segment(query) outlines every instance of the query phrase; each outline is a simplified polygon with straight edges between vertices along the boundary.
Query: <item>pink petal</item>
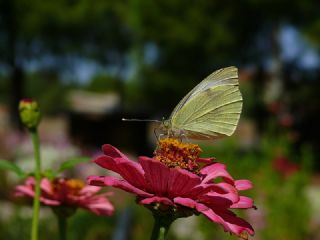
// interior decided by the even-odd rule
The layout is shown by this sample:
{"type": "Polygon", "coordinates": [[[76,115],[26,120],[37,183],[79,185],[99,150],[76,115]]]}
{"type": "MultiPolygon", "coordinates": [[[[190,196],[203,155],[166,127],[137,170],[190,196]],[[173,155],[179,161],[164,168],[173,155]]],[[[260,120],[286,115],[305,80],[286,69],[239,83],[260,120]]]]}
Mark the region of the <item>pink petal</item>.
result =
{"type": "Polygon", "coordinates": [[[235,203],[229,207],[232,208],[240,208],[245,209],[254,207],[253,206],[253,200],[250,198],[244,196],[240,196],[240,200],[236,203],[235,203]]]}
{"type": "Polygon", "coordinates": [[[165,196],[167,195],[167,191],[170,169],[162,163],[160,161],[152,159],[153,158],[144,157],[140,157],[139,160],[142,167],[145,173],[145,181],[147,182],[148,186],[148,192],[150,192],[154,193],[158,196],[165,196]]]}
{"type": "Polygon", "coordinates": [[[53,201],[51,200],[56,201],[55,196],[54,198],[54,193],[52,188],[50,180],[46,179],[47,178],[42,178],[41,181],[40,185],[41,191],[41,196],[40,200],[42,199],[43,203],[50,205],[51,204],[55,204],[51,202],[53,201]]]}
{"type": "Polygon", "coordinates": [[[52,192],[52,188],[50,180],[49,180],[46,178],[42,178],[41,180],[40,187],[41,185],[41,190],[49,194],[50,194],[54,193],[52,192]]]}
{"type": "Polygon", "coordinates": [[[80,192],[80,195],[93,195],[101,190],[101,187],[95,186],[91,186],[87,185],[83,187],[80,192]]]}
{"type": "Polygon", "coordinates": [[[198,157],[197,162],[199,162],[207,164],[212,164],[212,162],[216,159],[212,157],[209,158],[199,158],[198,157]]]}
{"type": "Polygon", "coordinates": [[[251,181],[247,180],[237,180],[236,179],[235,184],[236,189],[241,191],[242,190],[247,190],[252,188],[253,187],[251,181]]]}
{"type": "MultiPolygon", "coordinates": [[[[40,187],[43,195],[43,193],[44,193],[48,195],[52,195],[52,189],[50,180],[49,180],[46,178],[42,178],[40,183],[40,187]]],[[[25,181],[25,185],[23,186],[28,186],[29,188],[34,189],[35,183],[35,179],[34,177],[30,177],[25,181]]]]}
{"type": "Polygon", "coordinates": [[[202,204],[197,204],[196,206],[198,211],[205,215],[210,220],[222,225],[223,226],[225,231],[228,231],[235,234],[239,236],[241,233],[245,231],[252,235],[254,234],[254,231],[251,225],[242,219],[236,216],[235,214],[228,210],[221,211],[214,209],[214,210],[209,208],[205,209],[206,208],[200,205],[202,204]]]}
{"type": "Polygon", "coordinates": [[[239,201],[239,195],[237,189],[233,186],[227,183],[222,183],[224,182],[216,184],[214,185],[218,186],[226,192],[227,193],[211,192],[207,193],[208,196],[215,196],[222,197],[228,199],[234,203],[239,201]]]}
{"type": "MultiPolygon", "coordinates": [[[[16,189],[15,195],[19,197],[28,197],[33,199],[35,194],[33,187],[31,186],[19,185],[21,186],[17,186],[16,189]]],[[[56,206],[61,204],[60,202],[54,199],[52,199],[45,197],[42,194],[40,197],[40,200],[43,204],[51,206],[56,206]]]]}
{"type": "MultiPolygon", "coordinates": [[[[198,197],[207,193],[211,191],[212,189],[207,185],[209,184],[201,184],[199,185],[198,185],[192,188],[188,191],[188,197],[193,199],[197,199],[198,197]]],[[[176,196],[182,196],[186,194],[180,194],[176,196]]]]}
{"type": "Polygon", "coordinates": [[[251,225],[243,219],[239,217],[238,217],[232,212],[228,210],[224,210],[220,211],[221,210],[215,210],[215,211],[227,224],[232,231],[234,233],[238,235],[245,231],[251,235],[254,235],[254,231],[251,225]]]}
{"type": "Polygon", "coordinates": [[[88,184],[98,186],[110,186],[114,187],[119,188],[128,192],[136,194],[143,197],[150,197],[154,195],[149,193],[137,188],[124,180],[119,179],[115,177],[109,176],[89,176],[87,179],[88,184]]]}
{"type": "Polygon", "coordinates": [[[196,196],[197,192],[193,190],[197,185],[201,184],[201,180],[200,177],[190,172],[183,169],[176,168],[172,168],[171,170],[170,168],[170,175],[168,179],[168,195],[170,198],[179,197],[189,197],[196,196]]]}
{"type": "Polygon", "coordinates": [[[33,198],[34,196],[34,191],[30,186],[20,185],[15,188],[15,195],[21,197],[19,196],[23,197],[21,196],[27,196],[33,198]]]}
{"type": "Polygon", "coordinates": [[[194,195],[196,197],[202,195],[204,195],[210,192],[216,192],[222,194],[227,194],[228,192],[229,191],[216,184],[212,184],[202,183],[201,184],[196,186],[189,191],[193,193],[191,194],[194,195]]]}
{"type": "Polygon", "coordinates": [[[52,199],[41,197],[40,198],[40,202],[41,202],[46,205],[51,206],[58,206],[62,204],[60,201],[52,199]]]}
{"type": "Polygon", "coordinates": [[[35,178],[31,176],[32,177],[28,177],[25,181],[25,185],[28,185],[33,186],[35,183],[35,178]]]}
{"type": "Polygon", "coordinates": [[[128,160],[129,160],[126,155],[125,155],[119,150],[113,146],[109,144],[104,144],[102,147],[102,149],[105,155],[110,157],[113,158],[122,158],[128,160]]]}
{"type": "Polygon", "coordinates": [[[100,166],[115,172],[119,174],[128,182],[132,185],[138,188],[145,188],[144,173],[140,165],[137,163],[126,158],[113,158],[109,156],[101,156],[94,160],[95,164],[96,163],[100,166]]]}
{"type": "MultiPolygon", "coordinates": [[[[45,178],[42,178],[40,183],[41,193],[40,200],[43,204],[51,206],[56,206],[61,204],[58,200],[54,199],[52,195],[52,191],[51,184],[49,180],[45,178]]],[[[34,198],[35,193],[34,190],[35,181],[34,177],[30,177],[25,181],[25,185],[20,185],[16,187],[16,190],[15,195],[21,197],[25,197],[34,198]]]]}
{"type": "Polygon", "coordinates": [[[98,215],[104,215],[108,216],[112,215],[114,211],[114,207],[113,206],[106,197],[97,195],[91,198],[89,198],[85,201],[81,203],[81,206],[85,208],[98,215]]]}
{"type": "Polygon", "coordinates": [[[219,163],[215,163],[201,169],[200,172],[201,174],[205,175],[205,178],[203,180],[204,183],[212,182],[215,179],[219,177],[222,177],[227,181],[231,183],[234,181],[230,174],[226,171],[226,166],[223,164],[219,163]]]}
{"type": "Polygon", "coordinates": [[[153,196],[155,197],[146,198],[140,201],[139,200],[139,204],[146,204],[157,203],[161,203],[167,205],[174,205],[172,201],[168,198],[164,197],[153,196]]]}
{"type": "MultiPolygon", "coordinates": [[[[174,200],[175,203],[189,208],[196,209],[196,206],[199,204],[194,200],[189,198],[178,197],[174,198],[174,200]]],[[[205,205],[202,205],[198,207],[204,206],[205,205]]],[[[205,207],[206,209],[208,208],[206,207],[205,207]]]]}
{"type": "Polygon", "coordinates": [[[204,196],[199,196],[198,201],[204,203],[209,206],[224,208],[229,208],[233,203],[230,199],[226,198],[222,195],[221,196],[217,196],[203,195],[204,196]]]}

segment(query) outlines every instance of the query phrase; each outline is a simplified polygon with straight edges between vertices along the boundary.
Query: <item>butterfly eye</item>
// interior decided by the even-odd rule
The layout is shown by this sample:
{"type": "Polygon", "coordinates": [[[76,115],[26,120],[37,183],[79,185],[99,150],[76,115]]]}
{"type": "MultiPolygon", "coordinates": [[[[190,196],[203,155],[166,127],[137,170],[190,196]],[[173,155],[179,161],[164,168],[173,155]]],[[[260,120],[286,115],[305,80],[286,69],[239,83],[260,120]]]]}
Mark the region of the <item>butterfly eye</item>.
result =
{"type": "Polygon", "coordinates": [[[166,128],[167,128],[171,125],[170,124],[169,120],[164,120],[163,122],[163,126],[166,128]]]}

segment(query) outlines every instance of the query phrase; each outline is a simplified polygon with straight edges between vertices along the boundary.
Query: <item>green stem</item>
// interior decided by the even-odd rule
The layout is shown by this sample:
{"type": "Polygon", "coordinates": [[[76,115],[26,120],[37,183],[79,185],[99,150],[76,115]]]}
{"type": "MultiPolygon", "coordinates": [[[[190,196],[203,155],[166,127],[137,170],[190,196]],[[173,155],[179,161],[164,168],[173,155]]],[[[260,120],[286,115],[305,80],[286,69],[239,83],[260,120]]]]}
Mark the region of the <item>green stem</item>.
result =
{"type": "Polygon", "coordinates": [[[59,232],[60,240],[66,240],[67,238],[67,218],[63,216],[59,215],[57,215],[59,228],[59,232]]]}
{"type": "Polygon", "coordinates": [[[164,216],[154,216],[155,221],[154,224],[151,237],[150,240],[166,240],[169,229],[173,221],[173,219],[168,218],[164,216]]]}
{"type": "Polygon", "coordinates": [[[38,232],[39,218],[40,198],[40,191],[41,171],[40,148],[39,137],[36,129],[31,129],[33,130],[30,130],[34,151],[35,165],[35,194],[33,204],[33,217],[32,222],[31,239],[33,240],[37,240],[38,238],[38,232]]]}

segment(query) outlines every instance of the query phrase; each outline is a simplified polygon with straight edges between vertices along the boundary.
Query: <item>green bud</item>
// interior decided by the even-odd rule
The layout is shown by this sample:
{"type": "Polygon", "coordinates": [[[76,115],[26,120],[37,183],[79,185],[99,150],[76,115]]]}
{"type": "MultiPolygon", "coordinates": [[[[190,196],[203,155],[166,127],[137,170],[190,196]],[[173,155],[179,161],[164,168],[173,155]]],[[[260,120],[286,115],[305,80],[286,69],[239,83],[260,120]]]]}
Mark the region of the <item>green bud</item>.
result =
{"type": "Polygon", "coordinates": [[[39,107],[37,102],[31,99],[22,99],[19,104],[19,108],[20,118],[25,127],[27,127],[29,130],[36,129],[40,122],[41,116],[39,107]]]}

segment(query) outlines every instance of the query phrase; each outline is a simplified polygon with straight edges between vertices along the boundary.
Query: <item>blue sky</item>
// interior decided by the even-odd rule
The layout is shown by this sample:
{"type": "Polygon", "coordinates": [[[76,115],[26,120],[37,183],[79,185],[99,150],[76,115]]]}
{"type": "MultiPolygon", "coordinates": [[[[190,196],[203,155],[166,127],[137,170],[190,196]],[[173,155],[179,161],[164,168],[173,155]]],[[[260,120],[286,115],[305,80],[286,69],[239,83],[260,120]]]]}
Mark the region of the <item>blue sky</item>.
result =
{"type": "Polygon", "coordinates": [[[312,69],[316,68],[320,66],[320,59],[319,54],[313,46],[305,39],[303,37],[296,29],[290,26],[285,26],[281,32],[279,41],[280,41],[282,52],[281,54],[283,59],[286,61],[290,61],[297,60],[298,65],[305,69],[312,69]]]}

